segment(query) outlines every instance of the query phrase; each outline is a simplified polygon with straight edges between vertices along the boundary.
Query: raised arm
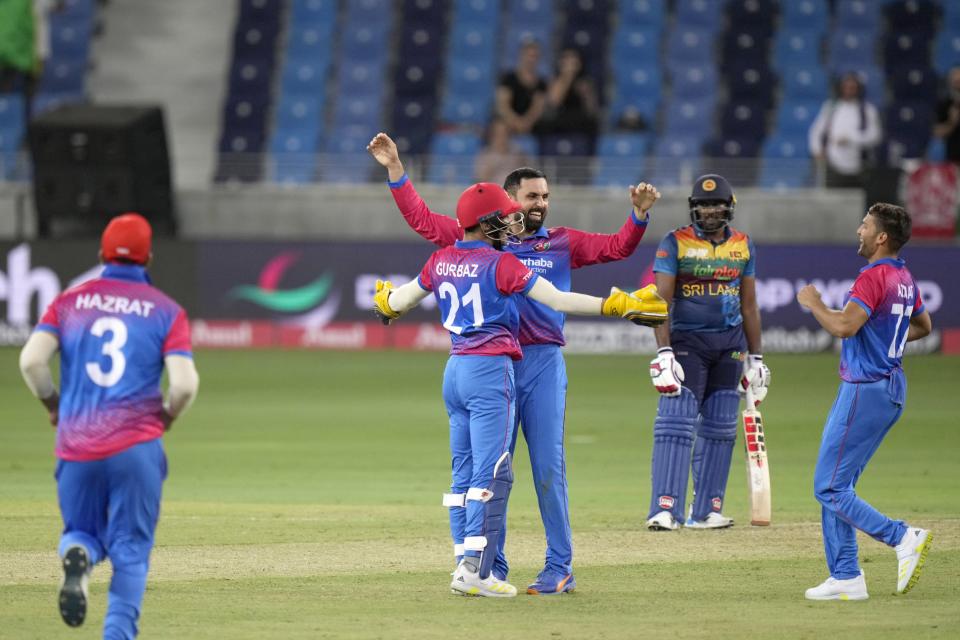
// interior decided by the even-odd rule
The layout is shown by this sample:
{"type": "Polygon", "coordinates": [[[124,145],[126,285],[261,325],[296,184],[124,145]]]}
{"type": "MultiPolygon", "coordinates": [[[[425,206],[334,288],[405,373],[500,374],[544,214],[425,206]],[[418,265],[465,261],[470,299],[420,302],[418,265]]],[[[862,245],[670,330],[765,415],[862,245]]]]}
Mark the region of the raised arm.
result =
{"type": "Polygon", "coordinates": [[[389,185],[396,204],[408,225],[421,236],[439,246],[448,246],[462,238],[462,231],[454,218],[431,211],[414,188],[406,174],[395,143],[387,134],[381,132],[374,136],[367,148],[368,152],[383,166],[388,170],[389,185]]]}
{"type": "Polygon", "coordinates": [[[569,230],[571,258],[571,268],[575,268],[624,259],[632,255],[644,235],[649,219],[649,211],[660,197],[659,191],[651,184],[641,183],[636,186],[629,186],[629,194],[633,210],[619,231],[614,234],[589,233],[573,229],[569,230]]]}

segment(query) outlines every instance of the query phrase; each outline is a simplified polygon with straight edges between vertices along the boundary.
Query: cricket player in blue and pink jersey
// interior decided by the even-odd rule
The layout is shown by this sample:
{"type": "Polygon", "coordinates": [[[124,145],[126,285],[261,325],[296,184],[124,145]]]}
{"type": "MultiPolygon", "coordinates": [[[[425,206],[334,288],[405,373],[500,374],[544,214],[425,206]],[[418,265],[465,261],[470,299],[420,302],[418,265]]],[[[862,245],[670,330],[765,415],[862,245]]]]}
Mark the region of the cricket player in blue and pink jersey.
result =
{"type": "Polygon", "coordinates": [[[652,286],[629,294],[614,288],[606,299],[563,291],[522,264],[513,253],[498,251],[504,243],[517,242],[516,237],[523,229],[522,206],[495,183],[478,183],[465,190],[457,202],[457,220],[463,231],[463,239],[432,253],[417,279],[396,288],[378,280],[374,310],[389,323],[433,292],[437,300],[443,324],[450,331],[452,346],[444,375],[443,394],[449,418],[453,477],[450,493],[444,495],[443,504],[450,508],[450,527],[458,562],[450,587],[457,594],[493,597],[515,597],[517,590],[494,572],[495,560],[505,566],[501,543],[505,532],[505,514],[513,478],[510,449],[514,438],[516,402],[514,362],[524,357],[519,340],[520,316],[515,294],[526,295],[560,313],[622,317],[640,324],[656,325],[666,320],[666,303],[655,294],[652,286]]]}
{"type": "Polygon", "coordinates": [[[198,378],[193,362],[188,320],[183,308],[151,284],[146,269],[151,257],[152,231],[146,219],[132,212],[112,219],[102,234],[100,256],[105,265],[101,275],[61,293],[50,305],[21,352],[20,367],[27,385],[48,410],[51,423],[56,427],[57,487],[64,527],[59,546],[65,576],[58,600],[61,616],[68,626],[80,626],[86,617],[88,576],[93,566],[109,557],[113,566],[103,638],[127,640],[136,636],[167,465],[160,438],[197,395],[198,378]],[[48,361],[60,350],[60,392],[53,381],[48,361]],[[161,375],[166,365],[170,384],[165,401],[161,392],[161,375]]]}
{"type": "Polygon", "coordinates": [[[822,506],[822,528],[829,577],[824,583],[806,590],[805,597],[812,600],[863,600],[869,598],[864,575],[859,566],[856,528],[895,549],[898,561],[897,593],[906,593],[916,584],[934,535],[930,532],[887,517],[855,494],[855,486],[870,459],[904,410],[906,395],[906,378],[901,364],[905,343],[929,335],[933,322],[924,307],[917,284],[898,253],[911,236],[911,217],[902,207],[879,202],[870,207],[857,232],[859,239],[858,254],[868,260],[845,297],[843,310],[828,309],[813,284],[803,287],[796,296],[799,303],[810,311],[825,330],[842,340],[839,392],[826,421],[814,476],[814,494],[822,506]]]}
{"type": "MultiPolygon", "coordinates": [[[[545,567],[526,591],[532,595],[549,595],[572,591],[576,586],[572,565],[573,553],[564,444],[567,379],[565,363],[561,348],[565,343],[563,332],[565,315],[524,297],[518,300],[520,315],[519,340],[525,357],[516,363],[517,397],[517,420],[526,440],[546,541],[545,567]]],[[[629,189],[632,208],[620,230],[614,234],[589,233],[568,227],[544,227],[550,204],[548,183],[545,174],[533,168],[519,168],[506,177],[503,188],[523,205],[525,228],[519,235],[521,242],[507,245],[505,249],[536,273],[547,278],[561,290],[569,291],[573,269],[627,258],[633,254],[647,227],[649,211],[661,195],[653,186],[643,183],[629,189]]],[[[395,144],[385,133],[379,133],[371,141],[367,151],[387,169],[391,194],[408,224],[424,238],[442,247],[451,246],[462,237],[463,231],[451,217],[431,211],[415,189],[405,171],[395,144]]],[[[498,560],[495,571],[504,579],[509,568],[498,560]]],[[[511,452],[515,449],[518,430],[514,430],[511,452]]]]}

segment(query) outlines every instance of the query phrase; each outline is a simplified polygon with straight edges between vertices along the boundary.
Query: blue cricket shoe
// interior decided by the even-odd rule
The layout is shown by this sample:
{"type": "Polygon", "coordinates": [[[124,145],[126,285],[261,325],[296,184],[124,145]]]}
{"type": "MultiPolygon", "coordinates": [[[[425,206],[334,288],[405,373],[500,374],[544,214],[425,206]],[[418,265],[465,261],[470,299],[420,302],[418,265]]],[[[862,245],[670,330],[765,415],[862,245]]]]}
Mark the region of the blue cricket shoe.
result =
{"type": "Polygon", "coordinates": [[[548,569],[544,569],[538,576],[535,583],[529,585],[526,592],[531,595],[553,595],[575,591],[576,583],[573,574],[567,574],[561,573],[548,569]]]}

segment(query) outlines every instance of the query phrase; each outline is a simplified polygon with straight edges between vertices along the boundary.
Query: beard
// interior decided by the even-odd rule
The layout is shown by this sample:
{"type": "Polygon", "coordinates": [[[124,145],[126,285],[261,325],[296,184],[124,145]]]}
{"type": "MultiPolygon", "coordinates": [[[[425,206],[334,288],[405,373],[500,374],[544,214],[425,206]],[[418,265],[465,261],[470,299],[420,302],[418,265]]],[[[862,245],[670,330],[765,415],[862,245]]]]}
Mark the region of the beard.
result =
{"type": "Polygon", "coordinates": [[[529,233],[534,233],[540,229],[543,226],[546,215],[546,211],[538,208],[534,208],[525,212],[524,219],[524,230],[529,233]],[[540,214],[535,218],[530,214],[540,214]]]}

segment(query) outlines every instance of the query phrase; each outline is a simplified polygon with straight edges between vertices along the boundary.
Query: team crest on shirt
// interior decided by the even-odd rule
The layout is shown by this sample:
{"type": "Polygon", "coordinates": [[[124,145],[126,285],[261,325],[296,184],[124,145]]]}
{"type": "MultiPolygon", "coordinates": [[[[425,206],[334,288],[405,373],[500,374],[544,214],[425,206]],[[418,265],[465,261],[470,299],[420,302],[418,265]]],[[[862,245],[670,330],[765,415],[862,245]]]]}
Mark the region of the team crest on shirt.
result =
{"type": "Polygon", "coordinates": [[[675,499],[671,496],[664,495],[659,497],[658,504],[661,509],[668,510],[672,509],[675,503],[675,499]]]}
{"type": "Polygon", "coordinates": [[[537,252],[543,252],[549,250],[551,245],[550,241],[540,241],[534,245],[533,249],[537,252]]]}

